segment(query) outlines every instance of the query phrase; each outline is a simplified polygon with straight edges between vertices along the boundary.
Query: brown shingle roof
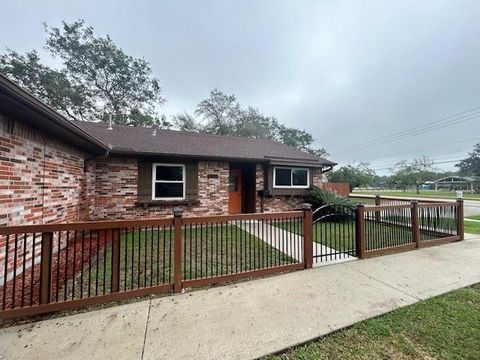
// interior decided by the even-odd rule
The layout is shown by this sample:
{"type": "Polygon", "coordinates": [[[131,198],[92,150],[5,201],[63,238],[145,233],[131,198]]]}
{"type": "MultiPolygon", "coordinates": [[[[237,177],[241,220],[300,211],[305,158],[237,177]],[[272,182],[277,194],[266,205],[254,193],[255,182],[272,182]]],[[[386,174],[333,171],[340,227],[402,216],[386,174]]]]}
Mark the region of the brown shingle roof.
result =
{"type": "Polygon", "coordinates": [[[122,126],[113,124],[113,130],[108,130],[106,123],[76,122],[77,125],[101,141],[111,146],[111,153],[122,154],[163,155],[208,158],[254,160],[284,163],[288,162],[309,165],[336,165],[333,162],[299,150],[275,141],[230,136],[226,136],[170,130],[156,130],[156,136],[152,128],[122,126]]]}

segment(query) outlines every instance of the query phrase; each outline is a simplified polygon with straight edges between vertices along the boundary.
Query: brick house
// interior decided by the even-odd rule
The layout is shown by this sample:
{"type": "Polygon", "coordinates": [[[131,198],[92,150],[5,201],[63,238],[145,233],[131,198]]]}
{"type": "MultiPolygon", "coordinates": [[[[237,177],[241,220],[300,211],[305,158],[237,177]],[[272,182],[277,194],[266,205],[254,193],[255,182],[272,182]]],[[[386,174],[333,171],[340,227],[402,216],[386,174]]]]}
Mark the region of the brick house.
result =
{"type": "Polygon", "coordinates": [[[166,130],[160,130],[83,122],[71,122],[4,77],[0,76],[0,204],[0,225],[38,224],[54,222],[141,218],[171,215],[173,207],[180,206],[185,210],[185,216],[208,214],[242,213],[279,211],[297,208],[309,187],[325,182],[323,173],[331,169],[334,163],[274,141],[166,130]]]}

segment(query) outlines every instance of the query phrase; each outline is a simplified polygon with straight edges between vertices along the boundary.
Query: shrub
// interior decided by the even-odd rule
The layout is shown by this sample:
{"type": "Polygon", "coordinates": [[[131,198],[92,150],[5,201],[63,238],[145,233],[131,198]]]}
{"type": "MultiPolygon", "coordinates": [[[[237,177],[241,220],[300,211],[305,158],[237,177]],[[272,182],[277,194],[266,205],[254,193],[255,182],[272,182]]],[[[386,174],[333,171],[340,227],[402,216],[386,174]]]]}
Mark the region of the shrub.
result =
{"type": "Polygon", "coordinates": [[[304,200],[312,205],[314,212],[314,220],[319,220],[324,218],[330,221],[340,221],[350,219],[354,216],[354,211],[356,207],[355,203],[349,199],[338,195],[334,193],[314,186],[310,189],[309,193],[304,200]]]}

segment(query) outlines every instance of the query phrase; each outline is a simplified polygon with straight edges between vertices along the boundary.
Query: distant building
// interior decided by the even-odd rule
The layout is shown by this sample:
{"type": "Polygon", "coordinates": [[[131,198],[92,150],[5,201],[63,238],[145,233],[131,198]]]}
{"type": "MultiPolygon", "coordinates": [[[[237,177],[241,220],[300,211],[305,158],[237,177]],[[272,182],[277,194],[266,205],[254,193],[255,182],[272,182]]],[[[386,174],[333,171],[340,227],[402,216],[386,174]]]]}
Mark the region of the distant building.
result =
{"type": "Polygon", "coordinates": [[[445,191],[449,191],[460,190],[467,191],[473,193],[476,189],[480,188],[480,179],[476,177],[460,176],[450,176],[436,180],[433,182],[435,191],[441,190],[445,191]]]}

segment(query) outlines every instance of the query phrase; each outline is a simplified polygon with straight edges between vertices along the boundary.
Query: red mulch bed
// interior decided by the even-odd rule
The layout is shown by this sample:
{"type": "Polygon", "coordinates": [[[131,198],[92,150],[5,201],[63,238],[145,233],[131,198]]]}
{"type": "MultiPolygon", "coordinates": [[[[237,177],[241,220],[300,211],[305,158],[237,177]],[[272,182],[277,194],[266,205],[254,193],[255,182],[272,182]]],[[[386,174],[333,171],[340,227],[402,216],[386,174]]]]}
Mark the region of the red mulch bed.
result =
{"type": "MultiPolygon", "coordinates": [[[[68,263],[67,260],[67,246],[58,252],[55,248],[52,256],[51,277],[51,302],[57,301],[57,294],[59,299],[63,299],[63,292],[65,283],[72,279],[77,275],[84,265],[89,263],[90,258],[94,258],[98,253],[102,249],[112,240],[111,230],[101,231],[97,233],[93,233],[91,237],[85,236],[83,243],[81,238],[77,238],[76,245],[73,238],[68,241],[68,263]],[[75,260],[75,270],[76,274],[74,274],[74,253],[76,253],[75,260]],[[82,242],[84,255],[82,263],[82,242]],[[68,264],[68,268],[64,269],[66,264],[68,264]],[[57,282],[58,284],[58,294],[57,291],[57,282]]],[[[39,304],[40,286],[40,264],[36,264],[33,268],[26,269],[24,273],[18,275],[7,283],[6,288],[0,287],[0,309],[8,309],[34,305],[39,304]],[[33,274],[33,283],[32,280],[32,272],[33,274]],[[13,288],[15,284],[15,291],[13,288]]]]}

